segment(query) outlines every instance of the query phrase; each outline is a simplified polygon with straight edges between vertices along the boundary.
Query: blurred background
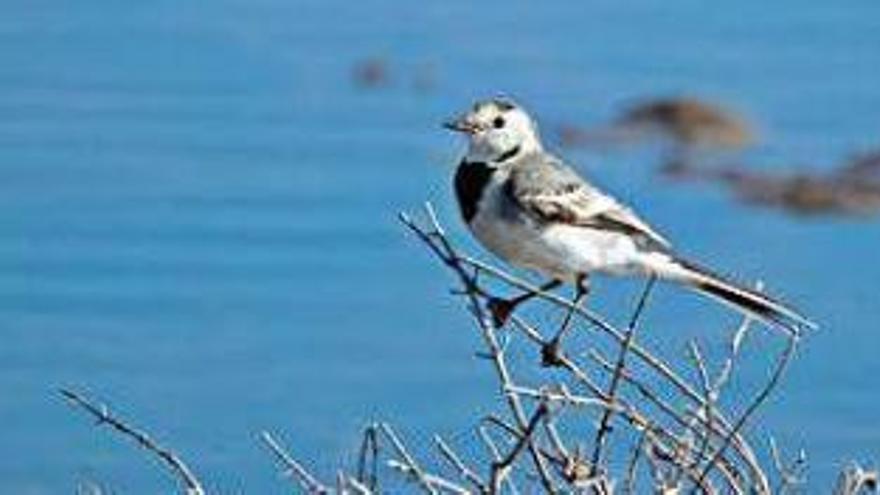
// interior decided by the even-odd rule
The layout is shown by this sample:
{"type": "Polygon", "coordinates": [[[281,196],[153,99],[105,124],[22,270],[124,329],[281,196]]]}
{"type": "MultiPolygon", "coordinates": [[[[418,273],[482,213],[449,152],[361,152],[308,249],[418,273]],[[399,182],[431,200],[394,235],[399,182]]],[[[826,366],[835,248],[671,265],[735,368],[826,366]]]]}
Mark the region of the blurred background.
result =
{"type": "MultiPolygon", "coordinates": [[[[438,124],[476,99],[502,92],[516,98],[537,116],[550,147],[578,165],[581,171],[634,205],[686,253],[746,281],[763,280],[769,291],[783,295],[822,324],[807,340],[785,383],[763,413],[758,435],[773,434],[785,449],[806,448],[810,459],[810,492],[827,487],[846,460],[880,460],[878,351],[880,225],[867,209],[806,215],[737,199],[722,181],[681,182],[661,171],[671,145],[657,142],[594,147],[575,137],[620,120],[621,111],[653,98],[698,98],[734,112],[749,125],[750,144],[711,152],[714,171],[731,167],[755,177],[814,177],[822,185],[853,157],[869,156],[880,142],[880,4],[871,0],[841,2],[614,2],[397,2],[363,1],[66,2],[5,0],[0,8],[0,454],[0,493],[69,493],[83,480],[94,480],[123,493],[169,492],[170,483],[160,468],[125,440],[96,429],[58,397],[57,386],[71,386],[97,396],[177,449],[215,492],[224,493],[282,493],[288,489],[255,436],[264,427],[280,432],[292,450],[326,474],[355,453],[360,426],[374,418],[392,419],[416,444],[438,431],[454,439],[466,435],[478,413],[494,407],[490,369],[472,356],[479,340],[459,302],[447,295],[451,280],[395,220],[396,213],[433,200],[457,242],[473,247],[452,203],[450,177],[463,145],[438,124]]],[[[646,333],[664,341],[670,356],[682,355],[686,339],[696,336],[719,349],[736,319],[728,310],[666,287],[652,299],[646,333]]],[[[600,280],[591,306],[622,321],[639,284],[600,280]]],[[[760,364],[746,376],[763,376],[760,364]]]]}

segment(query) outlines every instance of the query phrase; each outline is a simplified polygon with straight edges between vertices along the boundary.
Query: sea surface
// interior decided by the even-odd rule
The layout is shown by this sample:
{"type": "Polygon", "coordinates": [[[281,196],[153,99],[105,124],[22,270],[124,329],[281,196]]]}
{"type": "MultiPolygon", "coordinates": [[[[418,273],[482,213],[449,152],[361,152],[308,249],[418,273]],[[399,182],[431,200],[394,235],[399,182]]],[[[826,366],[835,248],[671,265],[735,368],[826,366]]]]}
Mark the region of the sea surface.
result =
{"type": "MultiPolygon", "coordinates": [[[[686,254],[747,281],[760,280],[822,324],[805,342],[782,386],[760,415],[753,433],[761,447],[772,434],[788,454],[805,448],[810,460],[809,493],[822,492],[846,462],[880,463],[880,224],[876,218],[801,218],[735,203],[722,189],[672,183],[657,177],[654,150],[560,149],[555,130],[562,124],[592,125],[607,121],[624,104],[650,96],[694,95],[735,108],[754,122],[761,140],[738,158],[757,169],[827,171],[851,154],[880,144],[880,2],[745,1],[725,4],[694,1],[436,2],[225,0],[209,2],[5,0],[0,12],[0,494],[71,494],[80,483],[97,482],[119,493],[169,493],[174,487],[160,466],[127,441],[99,428],[60,398],[58,387],[70,387],[94,396],[178,451],[216,493],[284,493],[290,490],[256,436],[269,428],[326,479],[357,451],[359,430],[371,419],[389,419],[418,447],[436,431],[464,443],[475,421],[498,404],[489,364],[473,358],[480,341],[459,301],[448,293],[453,280],[395,219],[400,210],[415,212],[430,199],[456,242],[489,260],[461,228],[448,182],[463,144],[438,124],[479,97],[505,93],[518,99],[538,117],[547,140],[585,173],[635,206],[686,254]],[[387,80],[366,88],[353,76],[356,66],[370,60],[385,69],[387,80]]],[[[646,316],[646,337],[682,360],[688,338],[720,351],[736,319],[728,310],[665,286],[652,297],[646,316]]],[[[591,307],[622,323],[640,286],[634,282],[599,280],[591,307]]],[[[762,377],[773,347],[761,347],[762,330],[743,356],[745,376],[762,377]]]]}

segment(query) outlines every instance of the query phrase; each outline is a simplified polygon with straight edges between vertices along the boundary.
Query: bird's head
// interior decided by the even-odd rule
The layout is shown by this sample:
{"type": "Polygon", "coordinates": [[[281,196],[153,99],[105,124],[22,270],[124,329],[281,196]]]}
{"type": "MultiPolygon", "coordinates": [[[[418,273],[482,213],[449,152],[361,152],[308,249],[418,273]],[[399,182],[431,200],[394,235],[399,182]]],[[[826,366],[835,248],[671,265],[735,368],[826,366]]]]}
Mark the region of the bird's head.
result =
{"type": "Polygon", "coordinates": [[[522,153],[538,151],[541,147],[536,125],[528,114],[514,102],[506,98],[494,98],[486,100],[479,101],[468,111],[456,118],[444,124],[445,128],[466,134],[469,141],[468,158],[477,161],[505,161],[522,153]]]}

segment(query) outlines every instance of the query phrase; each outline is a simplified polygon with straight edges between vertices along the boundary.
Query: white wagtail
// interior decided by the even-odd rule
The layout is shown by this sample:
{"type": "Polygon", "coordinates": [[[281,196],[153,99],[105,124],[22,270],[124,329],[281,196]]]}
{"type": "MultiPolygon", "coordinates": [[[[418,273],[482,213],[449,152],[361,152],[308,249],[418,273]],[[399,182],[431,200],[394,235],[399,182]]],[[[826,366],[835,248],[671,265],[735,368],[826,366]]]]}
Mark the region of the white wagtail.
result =
{"type": "MultiPolygon", "coordinates": [[[[513,265],[536,271],[551,279],[542,289],[548,290],[564,283],[576,283],[578,299],[586,292],[587,275],[596,272],[614,275],[637,275],[677,282],[713,297],[745,313],[794,333],[802,326],[813,327],[811,322],[789,307],[761,293],[734,284],[710,271],[677,256],[668,242],[631,210],[586,181],[559,159],[544,150],[534,122],[522,108],[505,97],[477,102],[469,111],[444,126],[468,137],[468,149],[455,174],[454,187],[462,216],[476,238],[492,252],[513,265]]],[[[492,306],[498,323],[503,323],[515,306],[534,295],[530,293],[492,306]]]]}

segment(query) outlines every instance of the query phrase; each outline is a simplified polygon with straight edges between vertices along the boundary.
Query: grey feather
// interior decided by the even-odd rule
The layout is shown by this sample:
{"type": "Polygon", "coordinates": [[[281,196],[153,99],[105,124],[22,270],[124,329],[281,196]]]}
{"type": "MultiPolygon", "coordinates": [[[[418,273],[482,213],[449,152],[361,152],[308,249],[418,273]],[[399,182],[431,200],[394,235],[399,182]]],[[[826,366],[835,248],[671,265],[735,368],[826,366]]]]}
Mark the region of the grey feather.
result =
{"type": "Polygon", "coordinates": [[[544,224],[561,223],[600,230],[618,232],[635,238],[645,247],[653,250],[666,251],[670,243],[633,212],[608,195],[587,183],[572,169],[551,155],[544,153],[534,153],[519,158],[510,175],[507,191],[514,200],[536,220],[544,224]]]}

